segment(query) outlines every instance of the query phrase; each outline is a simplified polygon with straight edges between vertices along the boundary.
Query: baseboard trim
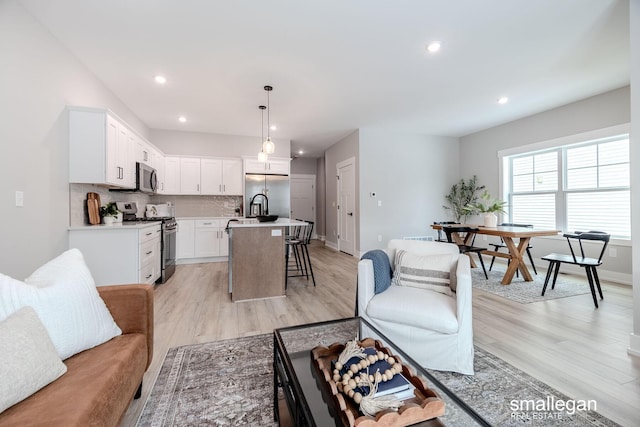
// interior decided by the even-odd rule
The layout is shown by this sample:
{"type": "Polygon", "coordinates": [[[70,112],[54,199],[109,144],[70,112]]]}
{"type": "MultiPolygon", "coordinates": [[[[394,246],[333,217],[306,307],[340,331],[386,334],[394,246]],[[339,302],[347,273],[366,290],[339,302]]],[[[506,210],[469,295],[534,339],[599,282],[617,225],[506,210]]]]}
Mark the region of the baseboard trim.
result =
{"type": "Polygon", "coordinates": [[[627,348],[627,353],[632,356],[640,358],[640,335],[639,335],[632,333],[630,335],[630,345],[628,349],[627,348]]]}
{"type": "Polygon", "coordinates": [[[328,241],[325,240],[325,246],[336,251],[338,251],[338,248],[336,243],[328,241]]]}
{"type": "Polygon", "coordinates": [[[176,260],[176,265],[191,264],[207,263],[214,262],[227,262],[229,257],[225,256],[223,257],[216,257],[194,258],[185,258],[176,260]]]}

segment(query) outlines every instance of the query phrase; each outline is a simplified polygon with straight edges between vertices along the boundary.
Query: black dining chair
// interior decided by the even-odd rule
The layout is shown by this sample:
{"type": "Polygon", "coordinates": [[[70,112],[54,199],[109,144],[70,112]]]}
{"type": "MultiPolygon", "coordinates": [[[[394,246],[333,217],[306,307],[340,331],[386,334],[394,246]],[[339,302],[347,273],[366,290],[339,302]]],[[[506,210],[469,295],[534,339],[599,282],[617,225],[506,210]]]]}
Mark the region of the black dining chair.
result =
{"type": "MultiPolygon", "coordinates": [[[[443,234],[443,230],[439,229],[441,230],[437,230],[437,239],[434,241],[441,242],[449,242],[443,234]]],[[[439,221],[441,222],[434,221],[433,224],[436,225],[449,225],[458,224],[454,221],[439,221]]]]}
{"type": "MultiPolygon", "coordinates": [[[[535,274],[537,275],[537,271],[530,249],[533,247],[529,244],[526,250],[530,262],[535,274]]],[[[519,227],[528,228],[533,228],[533,225],[527,224],[502,223],[501,223],[499,226],[519,227]]],[[[504,242],[501,237],[499,243],[490,243],[489,245],[494,246],[494,251],[498,252],[500,248],[506,248],[506,244],[504,242]]],[[[489,271],[491,271],[496,257],[493,256],[490,264],[489,271]]],[[[519,270],[516,270],[516,275],[519,276],[519,270]]]]}
{"type": "Polygon", "coordinates": [[[443,230],[447,237],[447,242],[456,244],[458,246],[460,253],[465,254],[472,253],[476,253],[478,257],[484,273],[486,279],[488,280],[488,276],[481,253],[488,249],[483,247],[478,247],[471,245],[459,244],[453,239],[452,234],[457,233],[462,236],[467,233],[473,233],[475,238],[475,234],[479,229],[466,226],[443,226],[443,230]]]}
{"type": "Polygon", "coordinates": [[[603,295],[597,271],[597,267],[601,265],[603,256],[610,239],[610,234],[604,232],[598,231],[578,232],[572,233],[567,233],[562,236],[566,238],[570,249],[571,255],[566,254],[552,253],[541,258],[549,262],[549,266],[542,291],[542,296],[544,296],[550,278],[553,271],[553,279],[551,289],[554,289],[560,266],[563,263],[575,265],[585,268],[587,277],[594,303],[596,308],[598,308],[598,304],[595,290],[596,286],[601,300],[603,299],[603,295]],[[590,257],[586,257],[583,245],[583,241],[600,242],[602,245],[597,258],[590,257]],[[575,252],[572,242],[577,242],[580,249],[579,257],[575,252]]]}

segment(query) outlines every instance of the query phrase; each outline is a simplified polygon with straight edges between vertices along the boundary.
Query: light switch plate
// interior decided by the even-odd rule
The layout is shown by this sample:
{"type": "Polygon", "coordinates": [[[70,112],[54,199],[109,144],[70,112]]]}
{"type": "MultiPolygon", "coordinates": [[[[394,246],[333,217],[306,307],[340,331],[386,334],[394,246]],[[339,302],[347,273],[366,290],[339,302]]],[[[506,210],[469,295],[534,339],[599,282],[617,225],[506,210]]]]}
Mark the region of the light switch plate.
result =
{"type": "Polygon", "coordinates": [[[16,207],[23,207],[24,205],[24,193],[21,191],[16,191],[15,195],[15,199],[16,207]]]}

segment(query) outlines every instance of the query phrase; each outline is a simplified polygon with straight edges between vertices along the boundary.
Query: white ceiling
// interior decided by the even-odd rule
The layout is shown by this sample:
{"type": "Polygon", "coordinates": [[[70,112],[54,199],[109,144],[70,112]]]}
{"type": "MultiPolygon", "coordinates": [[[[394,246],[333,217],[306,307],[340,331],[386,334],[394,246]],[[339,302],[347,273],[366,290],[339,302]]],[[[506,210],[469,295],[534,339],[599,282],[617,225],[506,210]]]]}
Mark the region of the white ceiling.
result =
{"type": "Polygon", "coordinates": [[[279,126],[271,136],[292,139],[292,150],[304,149],[310,155],[317,155],[340,138],[360,127],[379,128],[434,135],[461,136],[629,84],[629,29],[628,0],[325,0],[312,2],[296,0],[239,0],[20,0],[22,4],[74,54],[150,128],[260,136],[260,104],[266,103],[265,84],[271,84],[271,121],[279,126]],[[440,40],[443,48],[436,55],[425,52],[427,42],[440,40]],[[169,82],[162,88],[152,81],[155,74],[165,75],[169,82]],[[500,107],[495,101],[505,94],[511,101],[500,107]],[[188,123],[178,123],[177,116],[186,115],[188,123]]]}

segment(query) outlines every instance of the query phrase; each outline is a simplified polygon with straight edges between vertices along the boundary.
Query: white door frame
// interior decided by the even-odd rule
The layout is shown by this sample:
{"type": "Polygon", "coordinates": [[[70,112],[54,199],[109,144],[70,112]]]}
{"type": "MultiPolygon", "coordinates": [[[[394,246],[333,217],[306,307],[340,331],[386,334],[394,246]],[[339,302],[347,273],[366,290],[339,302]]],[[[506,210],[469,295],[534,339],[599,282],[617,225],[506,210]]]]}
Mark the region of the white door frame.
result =
{"type": "MultiPolygon", "coordinates": [[[[317,179],[316,175],[308,174],[291,174],[290,179],[300,178],[304,179],[307,178],[313,180],[313,199],[314,203],[313,214],[313,221],[315,225],[314,228],[312,238],[315,239],[317,238],[317,190],[317,179]]],[[[290,208],[294,207],[290,199],[290,208]]],[[[293,219],[295,218],[290,218],[293,219]]]]}
{"type": "MultiPolygon", "coordinates": [[[[341,205],[340,192],[340,182],[339,178],[341,168],[351,165],[353,168],[354,174],[353,181],[354,215],[353,240],[353,251],[352,256],[356,256],[357,249],[356,246],[356,223],[358,216],[356,201],[355,174],[356,170],[355,165],[356,161],[355,157],[351,157],[336,164],[336,194],[338,202],[337,219],[337,224],[338,236],[343,236],[343,230],[341,230],[341,211],[344,211],[341,205]]],[[[341,251],[340,242],[340,238],[338,237],[336,242],[338,251],[341,251]]]]}

